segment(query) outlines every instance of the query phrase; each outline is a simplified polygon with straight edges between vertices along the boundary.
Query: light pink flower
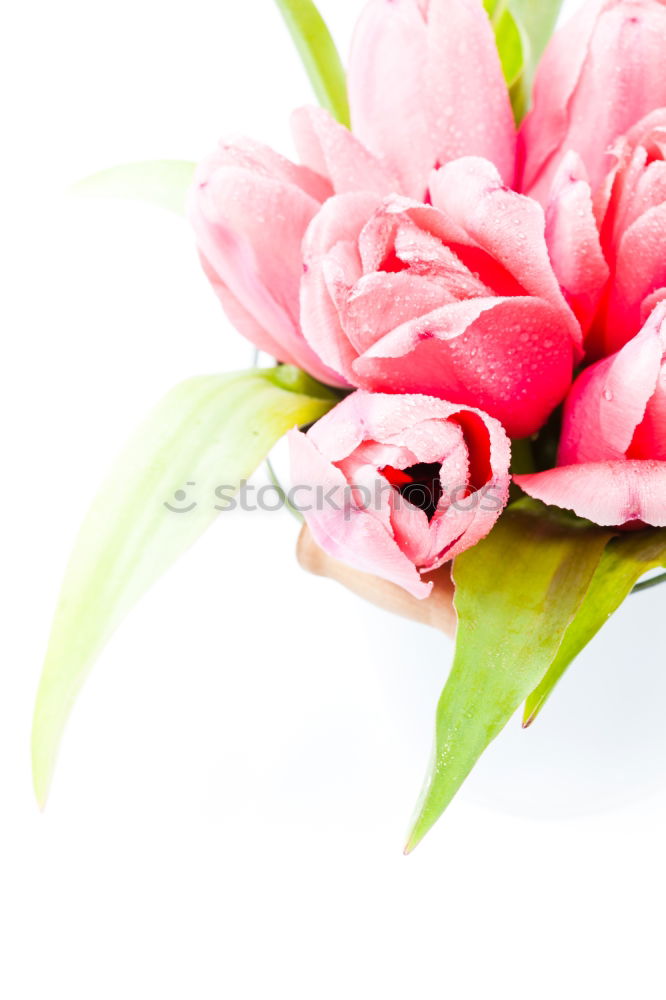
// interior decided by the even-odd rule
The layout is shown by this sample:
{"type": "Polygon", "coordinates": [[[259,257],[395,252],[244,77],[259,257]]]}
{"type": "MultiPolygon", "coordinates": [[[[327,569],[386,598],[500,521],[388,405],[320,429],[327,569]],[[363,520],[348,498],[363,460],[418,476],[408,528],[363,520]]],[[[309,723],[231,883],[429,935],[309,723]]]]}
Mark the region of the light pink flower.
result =
{"type": "Polygon", "coordinates": [[[427,597],[433,584],[421,580],[421,573],[433,570],[476,543],[489,532],[508,500],[510,444],[500,424],[482,412],[424,396],[373,394],[355,391],[304,434],[293,430],[290,439],[293,484],[302,489],[293,498],[303,509],[314,539],[327,553],[353,567],[397,583],[418,598],[427,597]]]}
{"type": "Polygon", "coordinates": [[[301,335],[299,315],[299,292],[302,270],[301,243],[307,227],[327,197],[359,188],[387,195],[398,186],[388,171],[344,128],[333,121],[326,111],[312,108],[296,112],[293,121],[295,140],[306,165],[298,166],[264,146],[244,138],[221,142],[216,152],[200,164],[189,200],[189,210],[204,268],[232,323],[255,345],[281,361],[296,364],[326,383],[344,385],[344,381],[326,368],[301,335]]]}
{"type": "Polygon", "coordinates": [[[349,91],[353,131],[368,148],[385,160],[400,178],[403,193],[423,201],[432,169],[462,156],[477,155],[495,162],[505,184],[513,185],[515,166],[515,124],[491,26],[480,0],[372,0],[366,6],[356,29],[349,68],[349,91]]]}
{"type": "Polygon", "coordinates": [[[495,167],[486,160],[470,157],[454,161],[429,176],[429,205],[394,196],[384,199],[368,192],[340,195],[327,201],[308,228],[303,247],[305,270],[302,283],[301,324],[307,341],[322,360],[348,382],[372,391],[417,392],[477,407],[501,421],[512,437],[523,437],[537,431],[570,388],[574,358],[581,343],[580,329],[560,290],[550,262],[544,236],[545,218],[539,203],[506,189],[495,167]]]}
{"type": "Polygon", "coordinates": [[[568,509],[601,525],[618,526],[637,523],[666,527],[666,305],[665,301],[656,307],[640,333],[615,354],[586,369],[576,381],[566,402],[557,468],[539,473],[514,477],[517,484],[529,495],[546,503],[568,509]]]}
{"type": "Polygon", "coordinates": [[[666,50],[666,0],[588,0],[576,15],[554,34],[539,67],[535,83],[534,106],[523,125],[519,140],[519,154],[523,162],[522,190],[546,203],[555,174],[566,154],[572,150],[582,158],[593,191],[601,184],[607,171],[606,154],[609,147],[650,111],[666,105],[666,74],[664,70],[664,54],[666,50]]]}

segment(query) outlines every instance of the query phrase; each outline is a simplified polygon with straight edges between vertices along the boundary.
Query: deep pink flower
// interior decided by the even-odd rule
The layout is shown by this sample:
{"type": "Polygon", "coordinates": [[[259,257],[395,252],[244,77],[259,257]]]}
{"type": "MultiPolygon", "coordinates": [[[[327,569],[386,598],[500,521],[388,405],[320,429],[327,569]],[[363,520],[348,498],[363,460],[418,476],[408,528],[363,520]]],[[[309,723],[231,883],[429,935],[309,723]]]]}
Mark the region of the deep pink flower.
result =
{"type": "Polygon", "coordinates": [[[290,433],[292,480],[298,489],[293,498],[303,510],[315,540],[327,553],[355,568],[401,585],[417,598],[427,597],[433,585],[422,580],[420,574],[433,570],[476,543],[489,532],[508,500],[510,444],[500,424],[480,411],[420,395],[370,394],[357,390],[304,434],[295,430],[290,433]]]}
{"type": "Polygon", "coordinates": [[[563,297],[551,266],[544,237],[545,219],[540,204],[504,188],[496,168],[485,159],[461,158],[430,174],[430,206],[395,196],[384,199],[366,192],[338,196],[328,200],[309,227],[303,245],[305,268],[302,285],[301,320],[304,336],[322,360],[350,383],[372,391],[419,392],[479,408],[500,420],[513,438],[536,432],[570,387],[575,353],[581,342],[580,328],[563,297]]]}
{"type": "Polygon", "coordinates": [[[524,162],[522,173],[522,190],[546,203],[552,182],[564,156],[572,150],[581,157],[593,190],[598,188],[607,172],[606,153],[618,138],[627,132],[650,111],[666,105],[666,74],[664,70],[664,54],[666,50],[666,0],[588,0],[576,15],[554,34],[541,62],[536,76],[533,108],[523,124],[519,140],[520,157],[524,162]]]}
{"type": "Polygon", "coordinates": [[[615,354],[586,369],[576,381],[566,402],[557,468],[539,473],[514,477],[518,485],[531,496],[550,504],[568,509],[601,525],[619,526],[638,522],[647,525],[666,526],[666,305],[665,301],[656,307],[640,333],[615,354]]]}

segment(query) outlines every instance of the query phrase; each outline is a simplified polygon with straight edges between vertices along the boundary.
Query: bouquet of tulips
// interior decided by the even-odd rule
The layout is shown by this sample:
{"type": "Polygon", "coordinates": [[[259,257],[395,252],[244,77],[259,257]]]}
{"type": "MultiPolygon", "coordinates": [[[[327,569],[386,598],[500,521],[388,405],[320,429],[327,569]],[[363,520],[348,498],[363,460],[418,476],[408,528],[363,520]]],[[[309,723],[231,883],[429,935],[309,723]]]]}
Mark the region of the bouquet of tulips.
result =
{"type": "Polygon", "coordinates": [[[533,721],[564,671],[631,592],[661,581],[666,559],[666,8],[665,0],[589,0],[553,35],[561,0],[368,0],[359,17],[346,75],[326,25],[310,0],[277,0],[309,73],[321,106],[298,109],[292,119],[297,163],[249,138],[226,138],[203,163],[157,162],[118,167],[82,182],[89,192],[142,195],[188,214],[204,272],[232,325],[273,362],[246,372],[190,378],[168,394],[128,447],[85,521],[64,582],[36,706],[33,747],[36,794],[44,801],[66,716],[95,656],[129,607],[218,514],[285,433],[291,448],[291,484],[280,487],[285,501],[303,520],[301,561],[406,614],[456,632],[455,659],[437,710],[434,754],[407,846],[412,849],[440,816],[486,747],[524,702],[526,725],[533,721]],[[210,508],[175,517],[187,481],[229,485],[210,508]]]}

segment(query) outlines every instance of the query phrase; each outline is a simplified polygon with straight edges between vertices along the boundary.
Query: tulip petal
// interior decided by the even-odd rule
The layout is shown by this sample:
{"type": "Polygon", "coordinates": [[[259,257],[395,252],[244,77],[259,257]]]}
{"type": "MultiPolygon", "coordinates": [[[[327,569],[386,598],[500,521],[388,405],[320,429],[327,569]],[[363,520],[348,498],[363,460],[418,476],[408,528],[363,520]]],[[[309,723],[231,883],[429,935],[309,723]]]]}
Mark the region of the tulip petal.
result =
{"type": "Polygon", "coordinates": [[[476,407],[500,421],[512,438],[523,438],[537,431],[566,394],[571,382],[573,363],[573,349],[568,327],[560,313],[544,300],[532,297],[480,298],[448,305],[399,327],[384,337],[353,363],[354,381],[365,388],[387,392],[419,392],[476,407]]]}
{"type": "Polygon", "coordinates": [[[369,149],[382,157],[399,176],[404,193],[423,201],[431,168],[469,153],[484,156],[495,162],[507,184],[514,182],[515,130],[509,98],[490,22],[481,4],[474,0],[370,0],[357,24],[349,70],[349,91],[354,131],[369,149]]]}
{"type": "Polygon", "coordinates": [[[628,0],[598,0],[583,6],[580,12],[554,36],[544,56],[536,78],[534,108],[524,123],[521,144],[526,156],[522,189],[544,203],[562,155],[571,149],[580,154],[588,171],[593,191],[601,183],[608,169],[607,151],[617,139],[649,112],[666,104],[666,76],[663,71],[663,55],[666,36],[666,6],[660,2],[641,3],[628,0]]]}
{"type": "Polygon", "coordinates": [[[528,294],[541,297],[561,309],[574,341],[581,343],[580,329],[562,294],[551,265],[545,238],[545,215],[539,203],[505,188],[494,165],[480,158],[467,157],[447,165],[432,175],[431,188],[433,204],[464,230],[475,243],[508,271],[528,294]]]}
{"type": "MultiPolygon", "coordinates": [[[[308,225],[319,208],[318,202],[297,186],[235,166],[223,166],[202,180],[190,197],[190,216],[201,254],[206,259],[206,270],[216,276],[215,288],[233,321],[243,314],[252,318],[256,328],[266,331],[268,341],[262,336],[256,341],[260,347],[275,344],[273,354],[280,360],[295,364],[326,380],[341,384],[339,378],[330,374],[303,338],[299,322],[299,295],[302,270],[301,242],[308,225]],[[231,296],[239,305],[235,309],[231,296]]],[[[250,333],[251,323],[244,321],[241,330],[250,333]]]]}
{"type": "Polygon", "coordinates": [[[591,191],[583,164],[577,154],[571,153],[565,157],[555,179],[546,212],[546,241],[553,270],[585,334],[590,327],[611,272],[603,254],[593,208],[591,191]]]}
{"type": "Polygon", "coordinates": [[[325,203],[308,228],[302,246],[302,275],[300,293],[300,320],[305,338],[325,364],[348,379],[351,372],[351,363],[356,354],[342,328],[340,312],[347,295],[362,273],[357,247],[358,236],[363,226],[380,204],[379,197],[367,191],[333,197],[325,203]]]}
{"type": "Polygon", "coordinates": [[[650,318],[644,329],[616,354],[597,363],[584,371],[576,381],[566,401],[558,459],[560,465],[621,459],[625,456],[657,385],[666,343],[666,308],[660,307],[650,318]]]}
{"type": "Polygon", "coordinates": [[[539,473],[514,476],[514,481],[530,496],[547,504],[573,511],[578,515],[602,526],[620,526],[637,522],[658,527],[666,527],[666,461],[628,460],[562,466],[539,473]]]}
{"type": "Polygon", "coordinates": [[[301,161],[316,173],[330,179],[336,194],[367,190],[383,196],[400,191],[399,182],[352,134],[349,130],[336,122],[325,110],[312,107],[303,107],[292,114],[292,132],[301,161]]]}
{"type": "Polygon", "coordinates": [[[649,209],[624,233],[618,249],[614,278],[609,303],[606,336],[606,350],[619,350],[641,327],[643,301],[666,284],[666,202],[660,205],[649,209]]]}
{"type": "Polygon", "coordinates": [[[356,506],[349,498],[345,507],[343,498],[348,495],[347,482],[343,473],[321,454],[311,437],[296,431],[289,434],[293,482],[299,486],[309,488],[311,497],[331,495],[331,502],[315,499],[307,513],[307,521],[315,541],[330,555],[361,571],[378,575],[403,587],[416,598],[422,599],[429,596],[433,584],[423,582],[413,563],[404,555],[387,529],[368,512],[356,506]]]}

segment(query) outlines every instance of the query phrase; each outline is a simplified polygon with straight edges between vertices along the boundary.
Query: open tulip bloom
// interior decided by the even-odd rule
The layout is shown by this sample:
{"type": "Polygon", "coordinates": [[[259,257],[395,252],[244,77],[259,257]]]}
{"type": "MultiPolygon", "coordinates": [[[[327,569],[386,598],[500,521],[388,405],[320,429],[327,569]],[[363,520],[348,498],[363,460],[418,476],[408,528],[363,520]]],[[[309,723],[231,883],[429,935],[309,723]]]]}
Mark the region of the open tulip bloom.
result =
{"type": "Polygon", "coordinates": [[[169,160],[115,168],[81,183],[87,192],[141,196],[186,213],[205,274],[233,327],[276,362],[273,367],[193,378],[172,389],[131,442],[85,521],[63,584],[36,705],[32,753],[37,796],[44,803],[67,713],[98,652],[131,605],[226,506],[221,502],[183,515],[186,481],[229,484],[225,505],[281,438],[289,435],[292,481],[286,494],[320,555],[370,593],[375,585],[415,616],[436,599],[435,580],[446,578],[457,621],[455,659],[437,710],[434,754],[406,847],[410,851],[437,820],[487,746],[522,705],[531,724],[567,667],[630,593],[662,581],[666,550],[666,0],[589,0],[553,35],[561,0],[368,0],[358,21],[346,76],[329,33],[311,0],[277,0],[323,106],[298,109],[291,118],[298,163],[248,138],[227,138],[199,165],[169,160]]]}

